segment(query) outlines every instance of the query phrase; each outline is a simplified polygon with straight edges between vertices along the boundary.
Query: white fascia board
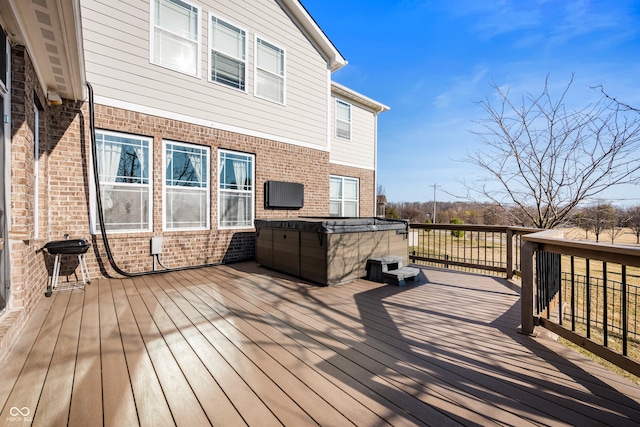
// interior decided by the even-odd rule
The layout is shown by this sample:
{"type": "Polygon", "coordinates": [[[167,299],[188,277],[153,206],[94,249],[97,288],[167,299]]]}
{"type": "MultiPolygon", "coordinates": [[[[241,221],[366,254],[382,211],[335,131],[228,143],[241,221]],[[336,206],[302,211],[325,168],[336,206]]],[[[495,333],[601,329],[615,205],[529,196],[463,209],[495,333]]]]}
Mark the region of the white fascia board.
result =
{"type": "Polygon", "coordinates": [[[65,47],[67,64],[70,74],[69,78],[72,86],[70,90],[74,100],[85,100],[88,93],[86,85],[86,77],[82,25],[80,0],[57,0],[58,9],[65,47]]]}
{"type": "Polygon", "coordinates": [[[309,35],[317,45],[324,53],[328,59],[329,63],[329,69],[333,72],[347,65],[347,61],[340,53],[302,4],[297,0],[280,0],[283,5],[293,16],[309,35]]]}
{"type": "Polygon", "coordinates": [[[324,147],[319,145],[258,131],[195,117],[189,116],[152,107],[135,104],[124,101],[96,95],[93,103],[149,115],[161,117],[196,125],[240,134],[289,144],[317,150],[325,152],[329,151],[328,147],[324,147]]]}
{"type": "Polygon", "coordinates": [[[390,107],[383,104],[342,85],[333,81],[332,80],[331,85],[332,93],[340,95],[348,99],[358,103],[370,109],[377,114],[390,110],[390,107]]]}

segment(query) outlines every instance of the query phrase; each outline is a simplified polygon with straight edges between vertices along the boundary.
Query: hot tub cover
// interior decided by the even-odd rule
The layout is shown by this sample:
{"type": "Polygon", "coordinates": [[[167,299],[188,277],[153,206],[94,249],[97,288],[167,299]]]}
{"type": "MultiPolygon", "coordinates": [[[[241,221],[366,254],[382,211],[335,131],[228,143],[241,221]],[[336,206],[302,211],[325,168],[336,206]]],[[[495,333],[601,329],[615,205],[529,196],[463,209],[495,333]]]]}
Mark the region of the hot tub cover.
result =
{"type": "Polygon", "coordinates": [[[402,220],[397,220],[373,217],[350,218],[334,217],[297,217],[299,218],[276,219],[256,219],[254,222],[256,229],[263,228],[289,229],[303,231],[310,231],[320,233],[351,233],[371,231],[376,231],[395,230],[407,232],[409,225],[408,221],[402,220]]]}

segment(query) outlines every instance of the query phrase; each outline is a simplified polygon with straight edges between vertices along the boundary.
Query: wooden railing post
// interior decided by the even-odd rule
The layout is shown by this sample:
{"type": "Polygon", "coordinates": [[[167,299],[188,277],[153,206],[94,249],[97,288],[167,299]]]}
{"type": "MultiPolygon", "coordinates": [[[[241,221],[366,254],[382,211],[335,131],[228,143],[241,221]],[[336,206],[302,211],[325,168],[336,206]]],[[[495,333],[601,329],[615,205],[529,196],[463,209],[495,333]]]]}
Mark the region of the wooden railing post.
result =
{"type": "Polygon", "coordinates": [[[507,250],[506,257],[506,277],[508,280],[513,278],[514,266],[513,258],[514,248],[514,234],[512,229],[507,228],[506,233],[507,250]]]}
{"type": "Polygon", "coordinates": [[[521,325],[519,332],[530,335],[533,334],[534,328],[534,261],[533,259],[537,244],[522,239],[521,254],[521,270],[522,274],[521,285],[521,325]]]}

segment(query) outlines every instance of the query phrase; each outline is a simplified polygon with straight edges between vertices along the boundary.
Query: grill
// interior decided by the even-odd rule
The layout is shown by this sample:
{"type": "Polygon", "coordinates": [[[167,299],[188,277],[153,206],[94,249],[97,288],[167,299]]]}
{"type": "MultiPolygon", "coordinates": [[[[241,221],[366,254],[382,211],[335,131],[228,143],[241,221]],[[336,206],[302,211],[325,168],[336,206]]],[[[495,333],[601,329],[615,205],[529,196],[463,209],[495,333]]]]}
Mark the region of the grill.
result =
{"type": "Polygon", "coordinates": [[[83,239],[66,239],[64,240],[50,241],[42,248],[47,251],[50,255],[54,256],[54,266],[51,278],[45,295],[49,298],[54,290],[62,290],[58,284],[61,260],[61,256],[66,255],[74,255],[78,257],[78,264],[80,268],[82,277],[82,285],[78,287],[83,289],[85,284],[90,283],[89,271],[84,259],[84,255],[92,245],[83,239]]]}

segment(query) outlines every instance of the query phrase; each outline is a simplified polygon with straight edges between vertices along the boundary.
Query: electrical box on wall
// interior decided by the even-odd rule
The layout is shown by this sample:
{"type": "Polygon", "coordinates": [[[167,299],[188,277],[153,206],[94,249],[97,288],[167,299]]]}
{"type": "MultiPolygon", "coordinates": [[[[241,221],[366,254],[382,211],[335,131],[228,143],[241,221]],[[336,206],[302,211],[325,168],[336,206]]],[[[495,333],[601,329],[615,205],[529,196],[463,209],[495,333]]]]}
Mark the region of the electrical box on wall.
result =
{"type": "Polygon", "coordinates": [[[155,236],[151,238],[150,246],[151,248],[151,255],[157,255],[162,253],[163,239],[163,238],[159,236],[155,236]]]}
{"type": "Polygon", "coordinates": [[[265,208],[270,209],[301,209],[304,205],[304,185],[299,183],[272,181],[267,181],[265,184],[265,208]]]}

